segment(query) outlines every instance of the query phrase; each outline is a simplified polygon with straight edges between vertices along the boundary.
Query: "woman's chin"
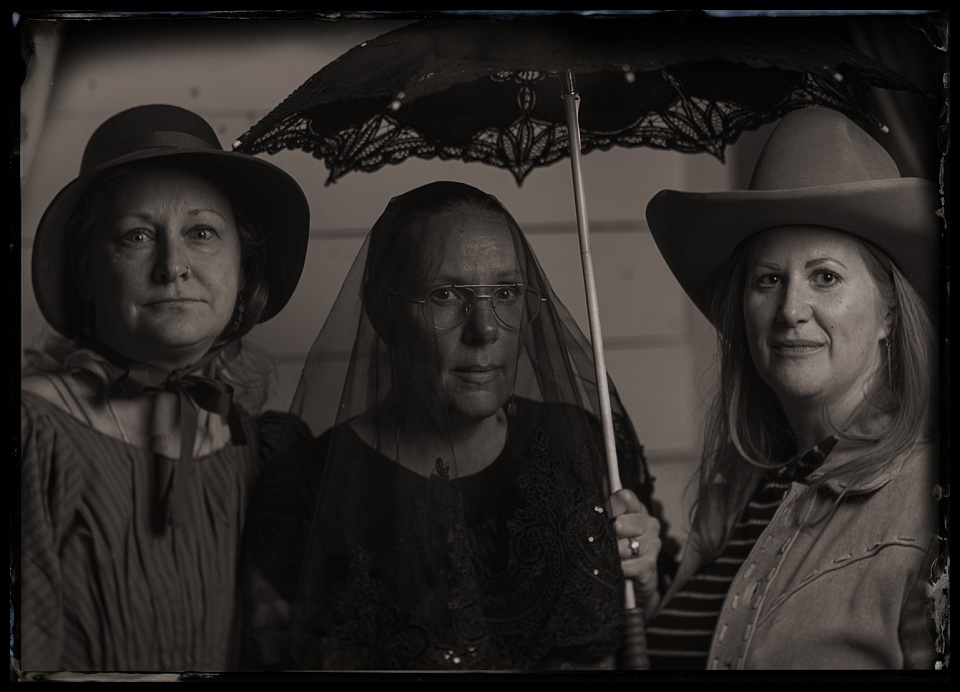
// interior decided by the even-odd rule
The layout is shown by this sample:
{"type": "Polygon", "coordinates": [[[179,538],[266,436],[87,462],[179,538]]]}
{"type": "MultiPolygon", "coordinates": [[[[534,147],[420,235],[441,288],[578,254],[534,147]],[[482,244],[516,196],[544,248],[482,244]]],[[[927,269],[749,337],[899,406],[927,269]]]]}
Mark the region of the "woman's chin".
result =
{"type": "Polygon", "coordinates": [[[475,392],[475,393],[455,395],[448,404],[448,410],[452,417],[468,420],[482,421],[498,414],[509,400],[509,396],[505,397],[501,393],[485,392],[475,392]]]}
{"type": "Polygon", "coordinates": [[[131,360],[173,369],[186,367],[200,360],[214,344],[216,338],[206,334],[200,336],[181,331],[159,331],[145,334],[135,339],[125,340],[101,339],[101,343],[131,360]]]}

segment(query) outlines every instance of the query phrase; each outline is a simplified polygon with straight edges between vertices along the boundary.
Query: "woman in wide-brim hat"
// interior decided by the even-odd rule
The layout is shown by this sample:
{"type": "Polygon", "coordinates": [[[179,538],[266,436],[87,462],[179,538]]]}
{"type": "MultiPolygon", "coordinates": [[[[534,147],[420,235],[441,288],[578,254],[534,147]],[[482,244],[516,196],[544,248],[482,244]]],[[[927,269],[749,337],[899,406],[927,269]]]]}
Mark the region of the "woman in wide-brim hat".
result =
{"type": "Polygon", "coordinates": [[[309,208],[302,190],[288,174],[264,160],[223,150],[210,124],[189,110],[167,105],[144,105],[120,112],[101,124],[87,143],[78,177],[61,190],[42,216],[33,244],[33,287],[42,314],[56,333],[27,353],[28,368],[21,382],[21,541],[15,647],[24,670],[222,670],[235,666],[237,555],[248,497],[266,457],[280,444],[277,434],[292,429],[277,415],[259,413],[268,393],[270,366],[242,343],[242,336],[280,311],[292,295],[303,267],[309,231],[309,208]]]}
{"type": "Polygon", "coordinates": [[[931,316],[937,312],[940,220],[935,186],[927,180],[901,177],[893,160],[878,142],[837,111],[812,107],[787,114],[770,135],[747,191],[707,193],[661,191],[648,203],[647,217],[654,239],[677,280],[718,331],[719,358],[718,389],[708,416],[691,534],[676,581],[647,628],[654,668],[932,668],[935,657],[935,636],[927,609],[930,568],[938,553],[936,504],[932,492],[937,481],[936,348],[931,316]]]}

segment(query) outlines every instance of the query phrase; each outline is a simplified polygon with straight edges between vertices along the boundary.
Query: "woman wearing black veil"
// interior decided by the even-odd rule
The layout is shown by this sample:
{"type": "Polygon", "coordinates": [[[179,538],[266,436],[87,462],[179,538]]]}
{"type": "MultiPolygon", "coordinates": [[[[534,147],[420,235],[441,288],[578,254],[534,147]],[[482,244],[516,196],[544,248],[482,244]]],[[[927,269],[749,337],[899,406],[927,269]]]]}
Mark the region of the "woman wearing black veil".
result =
{"type": "MultiPolygon", "coordinates": [[[[311,669],[534,669],[560,666],[612,667],[621,642],[624,575],[653,574],[659,540],[641,556],[638,541],[614,533],[591,347],[553,291],[516,222],[495,198],[465,184],[438,181],[394,198],[371,231],[306,362],[292,410],[319,436],[265,475],[248,527],[249,559],[257,581],[277,593],[290,614],[291,637],[278,650],[257,652],[262,663],[311,669]]],[[[658,517],[652,502],[652,484],[640,444],[615,390],[611,388],[622,482],[658,517]]],[[[665,526],[641,508],[632,518],[632,529],[664,535],[665,526]]],[[[254,630],[264,647],[265,605],[254,604],[254,630]]],[[[660,579],[674,572],[674,550],[660,550],[660,579]]],[[[640,603],[657,592],[656,579],[637,579],[640,603]]]]}

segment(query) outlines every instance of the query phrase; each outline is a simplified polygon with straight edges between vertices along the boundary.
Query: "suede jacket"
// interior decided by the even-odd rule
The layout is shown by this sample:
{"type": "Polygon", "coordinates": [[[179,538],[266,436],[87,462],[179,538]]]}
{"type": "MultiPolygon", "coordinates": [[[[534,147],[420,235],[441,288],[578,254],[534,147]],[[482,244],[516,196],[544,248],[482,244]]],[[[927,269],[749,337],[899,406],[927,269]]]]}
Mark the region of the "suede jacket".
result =
{"type": "MultiPolygon", "coordinates": [[[[707,669],[933,669],[935,658],[935,633],[929,607],[931,565],[938,554],[938,507],[933,493],[937,480],[937,454],[931,447],[916,451],[899,466],[864,483],[844,489],[839,483],[829,483],[817,493],[812,505],[800,501],[809,495],[804,485],[794,483],[732,583],[718,620],[708,657],[707,669]],[[797,521],[798,514],[825,517],[817,522],[797,521]],[[834,512],[828,510],[840,498],[834,512]]],[[[660,607],[662,609],[698,568],[703,559],[690,540],[675,581],[660,607]]]]}

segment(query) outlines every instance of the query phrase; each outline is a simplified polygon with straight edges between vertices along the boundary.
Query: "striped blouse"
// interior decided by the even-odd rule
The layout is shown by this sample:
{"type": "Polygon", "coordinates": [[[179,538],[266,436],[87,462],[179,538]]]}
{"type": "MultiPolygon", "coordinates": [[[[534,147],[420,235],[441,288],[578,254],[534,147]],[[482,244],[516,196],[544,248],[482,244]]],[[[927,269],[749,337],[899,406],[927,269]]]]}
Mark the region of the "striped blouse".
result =
{"type": "Polygon", "coordinates": [[[663,670],[704,670],[706,662],[717,621],[731,584],[760,536],[767,526],[793,482],[802,481],[816,468],[820,466],[838,440],[834,436],[819,444],[794,463],[769,472],[763,478],[734,527],[728,542],[714,562],[704,564],[649,623],[646,632],[651,668],[663,670]]]}
{"type": "Polygon", "coordinates": [[[21,391],[21,518],[16,648],[24,671],[152,671],[225,670],[235,664],[237,611],[236,604],[237,559],[246,506],[260,470],[266,419],[246,421],[248,445],[227,447],[197,458],[188,493],[195,520],[189,526],[157,529],[155,497],[169,479],[170,465],[177,463],[92,428],[41,396],[21,391]]]}

